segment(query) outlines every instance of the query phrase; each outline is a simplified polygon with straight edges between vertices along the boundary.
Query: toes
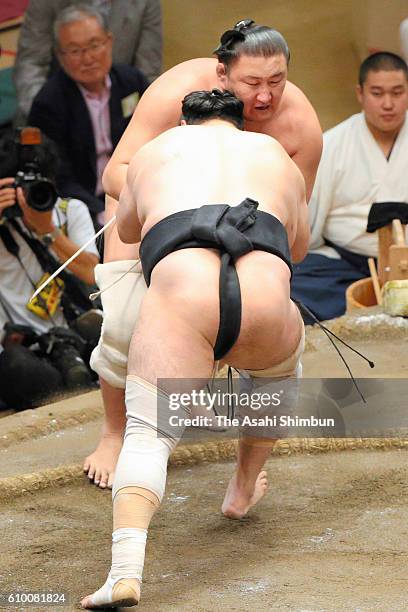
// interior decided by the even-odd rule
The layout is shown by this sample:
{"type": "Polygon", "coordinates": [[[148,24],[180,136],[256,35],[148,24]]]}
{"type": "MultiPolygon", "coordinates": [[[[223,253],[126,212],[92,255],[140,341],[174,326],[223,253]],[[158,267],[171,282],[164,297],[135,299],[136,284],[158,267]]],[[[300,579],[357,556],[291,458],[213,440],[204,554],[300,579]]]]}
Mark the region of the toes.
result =
{"type": "Polygon", "coordinates": [[[90,465],[87,472],[88,478],[90,482],[102,488],[112,488],[113,482],[114,473],[110,473],[106,468],[99,468],[96,466],[90,465]]]}
{"type": "Polygon", "coordinates": [[[93,604],[91,596],[86,596],[80,603],[81,607],[85,609],[95,609],[95,605],[93,604]]]}
{"type": "Polygon", "coordinates": [[[95,471],[94,481],[95,485],[99,485],[101,479],[101,475],[102,475],[101,471],[98,467],[95,471]]]}
{"type": "Polygon", "coordinates": [[[86,608],[85,609],[89,607],[91,603],[90,598],[91,597],[87,596],[81,600],[80,604],[82,608],[86,608]]]}
{"type": "Polygon", "coordinates": [[[108,486],[109,474],[107,470],[103,470],[102,469],[101,474],[99,485],[100,488],[105,488],[108,486]]]}
{"type": "Polygon", "coordinates": [[[114,477],[115,473],[113,472],[112,471],[109,475],[107,486],[110,489],[112,489],[114,477]]]}
{"type": "Polygon", "coordinates": [[[90,467],[90,463],[88,459],[89,458],[86,458],[83,466],[83,470],[86,474],[89,471],[90,467]]]}

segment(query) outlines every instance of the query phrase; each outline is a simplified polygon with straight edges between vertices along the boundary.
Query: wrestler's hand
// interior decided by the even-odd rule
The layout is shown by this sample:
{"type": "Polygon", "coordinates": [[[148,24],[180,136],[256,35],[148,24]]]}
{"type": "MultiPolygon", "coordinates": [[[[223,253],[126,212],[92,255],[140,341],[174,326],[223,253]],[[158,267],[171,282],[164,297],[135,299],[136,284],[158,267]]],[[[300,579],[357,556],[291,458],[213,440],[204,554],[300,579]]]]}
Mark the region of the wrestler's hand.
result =
{"type": "Polygon", "coordinates": [[[4,210],[9,207],[14,205],[16,202],[16,191],[14,187],[11,186],[14,184],[14,178],[10,177],[0,179],[0,217],[4,210]]]}

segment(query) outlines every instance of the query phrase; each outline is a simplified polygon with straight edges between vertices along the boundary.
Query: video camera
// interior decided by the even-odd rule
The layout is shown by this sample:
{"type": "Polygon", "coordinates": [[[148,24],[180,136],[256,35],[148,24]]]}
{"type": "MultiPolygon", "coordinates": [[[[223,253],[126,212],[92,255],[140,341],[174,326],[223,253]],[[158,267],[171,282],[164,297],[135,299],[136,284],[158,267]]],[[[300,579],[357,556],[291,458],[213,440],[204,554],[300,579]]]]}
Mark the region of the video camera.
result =
{"type": "MultiPolygon", "coordinates": [[[[42,144],[41,132],[38,128],[30,127],[18,128],[14,143],[16,149],[17,165],[17,171],[13,188],[22,187],[27,203],[29,206],[39,212],[45,212],[51,210],[54,206],[58,198],[55,186],[52,181],[45,177],[41,173],[41,166],[39,156],[39,148],[42,144]]],[[[9,219],[23,216],[20,205],[16,204],[3,210],[3,217],[9,219]]]]}
{"type": "Polygon", "coordinates": [[[37,347],[35,352],[39,357],[47,359],[61,374],[65,387],[70,390],[92,386],[92,375],[83,358],[87,350],[86,340],[73,330],[65,327],[54,327],[42,335],[29,326],[11,323],[7,322],[4,327],[5,335],[3,342],[5,349],[14,343],[20,344],[28,348],[37,347]]]}

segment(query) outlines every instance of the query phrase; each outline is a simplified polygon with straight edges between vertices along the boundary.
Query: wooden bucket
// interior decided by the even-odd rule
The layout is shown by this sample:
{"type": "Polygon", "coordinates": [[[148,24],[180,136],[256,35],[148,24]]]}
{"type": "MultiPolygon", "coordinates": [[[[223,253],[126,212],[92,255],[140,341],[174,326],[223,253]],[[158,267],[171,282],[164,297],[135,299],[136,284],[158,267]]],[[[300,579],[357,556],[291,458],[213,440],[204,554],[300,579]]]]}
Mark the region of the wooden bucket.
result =
{"type": "Polygon", "coordinates": [[[359,280],[351,284],[346,291],[346,311],[349,312],[358,309],[377,305],[377,302],[371,277],[367,277],[359,280]]]}

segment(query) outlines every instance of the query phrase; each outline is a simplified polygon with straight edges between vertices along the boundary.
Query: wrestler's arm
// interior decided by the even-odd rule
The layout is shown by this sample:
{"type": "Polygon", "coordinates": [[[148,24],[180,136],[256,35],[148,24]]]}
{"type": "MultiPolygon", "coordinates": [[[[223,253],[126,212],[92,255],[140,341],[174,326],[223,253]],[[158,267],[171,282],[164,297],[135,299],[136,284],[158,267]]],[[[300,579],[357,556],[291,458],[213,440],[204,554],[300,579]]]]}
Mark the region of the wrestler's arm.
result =
{"type": "Polygon", "coordinates": [[[305,181],[306,187],[306,199],[308,203],[312,192],[322,151],[323,144],[321,127],[313,109],[308,102],[309,107],[306,112],[304,118],[299,126],[299,140],[300,144],[297,151],[291,157],[301,171],[305,181]]]}
{"type": "Polygon", "coordinates": [[[168,78],[165,74],[151,84],[142,96],[129,124],[121,138],[110,159],[103,174],[103,184],[105,192],[110,196],[117,200],[126,181],[126,176],[129,164],[136,152],[145,144],[153,139],[166,130],[179,124],[181,111],[180,98],[172,95],[169,89],[174,90],[174,84],[168,83],[168,78]]]}
{"type": "Polygon", "coordinates": [[[132,244],[140,242],[141,236],[142,225],[139,219],[136,200],[134,195],[135,189],[134,185],[139,165],[139,154],[136,154],[129,167],[125,184],[120,195],[117,213],[117,227],[120,240],[127,244],[132,244]]]}
{"type": "Polygon", "coordinates": [[[296,200],[298,204],[298,215],[296,233],[295,239],[290,249],[292,262],[296,264],[300,262],[307,256],[310,239],[310,233],[309,214],[306,196],[305,182],[302,176],[297,172],[292,172],[293,176],[289,178],[294,187],[296,200]]]}
{"type": "MultiPolygon", "coordinates": [[[[117,213],[119,196],[125,184],[130,161],[137,151],[145,144],[167,129],[167,123],[171,121],[164,110],[167,104],[165,93],[162,107],[159,89],[156,84],[162,80],[161,76],[143,94],[128,126],[113,153],[105,169],[103,176],[103,184],[106,194],[106,205],[105,209],[106,221],[117,213]]],[[[130,240],[126,245],[120,238],[118,234],[118,226],[116,223],[105,236],[104,253],[104,262],[114,261],[118,259],[134,259],[137,255],[134,244],[135,240],[130,240]]],[[[178,112],[177,117],[175,126],[179,118],[178,112]]]]}

